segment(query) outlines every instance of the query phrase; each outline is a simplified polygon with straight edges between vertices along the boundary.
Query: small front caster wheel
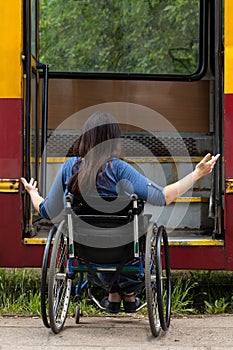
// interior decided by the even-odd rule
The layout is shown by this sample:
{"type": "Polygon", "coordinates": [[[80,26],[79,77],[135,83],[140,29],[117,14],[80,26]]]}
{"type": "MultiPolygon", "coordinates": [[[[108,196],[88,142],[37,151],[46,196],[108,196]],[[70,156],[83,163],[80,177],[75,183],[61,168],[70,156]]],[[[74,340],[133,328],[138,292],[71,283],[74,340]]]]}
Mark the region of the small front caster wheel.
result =
{"type": "Polygon", "coordinates": [[[80,320],[81,312],[80,307],[78,304],[75,309],[75,323],[78,324],[79,324],[80,320]]]}

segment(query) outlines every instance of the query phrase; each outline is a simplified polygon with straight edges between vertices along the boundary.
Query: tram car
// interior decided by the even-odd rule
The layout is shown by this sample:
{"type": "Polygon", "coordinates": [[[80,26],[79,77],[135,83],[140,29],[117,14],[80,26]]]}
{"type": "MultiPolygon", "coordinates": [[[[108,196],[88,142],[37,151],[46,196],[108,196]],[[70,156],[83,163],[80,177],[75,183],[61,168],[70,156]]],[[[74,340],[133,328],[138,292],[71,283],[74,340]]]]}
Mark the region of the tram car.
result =
{"type": "Polygon", "coordinates": [[[17,0],[19,1],[0,1],[0,29],[1,33],[0,56],[0,217],[0,267],[41,267],[43,253],[51,223],[41,219],[33,209],[31,203],[20,182],[20,176],[38,178],[40,194],[45,197],[58,170],[65,160],[72,155],[72,148],[87,117],[96,110],[112,112],[119,122],[122,132],[123,158],[157,183],[163,186],[176,180],[194,168],[206,153],[221,154],[221,159],[216,165],[214,172],[198,182],[189,192],[166,208],[152,207],[146,204],[144,210],[152,215],[153,219],[168,230],[171,269],[192,269],[233,270],[233,165],[232,159],[233,139],[233,82],[232,78],[233,56],[233,23],[232,18],[233,2],[228,0],[163,1],[160,5],[152,1],[105,2],[67,1],[66,7],[61,1],[17,0]],[[115,22],[111,23],[111,10],[115,15],[115,22]]]}

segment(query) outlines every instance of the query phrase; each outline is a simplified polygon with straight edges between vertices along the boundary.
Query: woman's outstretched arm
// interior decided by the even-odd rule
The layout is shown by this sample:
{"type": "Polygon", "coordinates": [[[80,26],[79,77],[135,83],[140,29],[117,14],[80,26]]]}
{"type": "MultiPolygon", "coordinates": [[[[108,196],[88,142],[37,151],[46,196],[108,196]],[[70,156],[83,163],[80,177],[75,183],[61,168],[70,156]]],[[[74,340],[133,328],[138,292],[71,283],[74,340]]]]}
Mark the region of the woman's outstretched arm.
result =
{"type": "MultiPolygon", "coordinates": [[[[202,160],[202,161],[198,163],[194,171],[189,174],[180,180],[164,187],[163,192],[165,199],[166,205],[168,205],[180,196],[189,190],[195,183],[197,181],[204,176],[211,173],[220,155],[212,156],[209,152],[202,160]]],[[[26,190],[29,194],[31,198],[34,207],[39,213],[39,208],[40,204],[44,201],[44,198],[40,196],[37,186],[37,182],[32,177],[29,182],[24,178],[20,178],[26,190]]],[[[58,187],[57,185],[53,187],[58,187]]]]}

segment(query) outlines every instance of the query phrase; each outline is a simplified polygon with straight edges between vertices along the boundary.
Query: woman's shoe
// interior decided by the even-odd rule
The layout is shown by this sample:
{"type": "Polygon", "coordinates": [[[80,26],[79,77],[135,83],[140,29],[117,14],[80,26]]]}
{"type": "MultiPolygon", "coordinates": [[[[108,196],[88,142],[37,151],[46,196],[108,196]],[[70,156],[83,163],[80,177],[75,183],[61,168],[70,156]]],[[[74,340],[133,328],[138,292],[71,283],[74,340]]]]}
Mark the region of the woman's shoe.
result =
{"type": "Polygon", "coordinates": [[[105,308],[107,312],[114,313],[118,313],[120,310],[120,306],[121,302],[109,302],[108,298],[107,296],[103,298],[100,303],[103,308],[105,308]]]}
{"type": "Polygon", "coordinates": [[[119,293],[117,292],[110,292],[108,298],[107,303],[105,299],[105,303],[108,305],[106,307],[106,311],[110,313],[118,313],[120,311],[121,303],[121,297],[119,293]]]}
{"type": "Polygon", "coordinates": [[[129,301],[125,301],[123,300],[124,311],[127,313],[132,313],[136,312],[136,311],[142,304],[141,300],[139,299],[141,298],[135,297],[135,301],[133,302],[129,301]]]}
{"type": "Polygon", "coordinates": [[[114,302],[108,301],[108,304],[106,308],[106,311],[110,313],[119,313],[121,304],[121,302],[114,302]]]}

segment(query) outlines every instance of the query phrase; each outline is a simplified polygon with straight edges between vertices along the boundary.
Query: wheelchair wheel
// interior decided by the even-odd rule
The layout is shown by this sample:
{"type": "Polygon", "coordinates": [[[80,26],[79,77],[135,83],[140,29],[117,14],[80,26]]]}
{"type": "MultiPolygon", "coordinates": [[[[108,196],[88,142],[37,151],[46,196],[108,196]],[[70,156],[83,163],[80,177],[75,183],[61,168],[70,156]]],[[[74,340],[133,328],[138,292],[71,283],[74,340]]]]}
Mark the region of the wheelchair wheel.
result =
{"type": "Polygon", "coordinates": [[[47,275],[49,264],[50,254],[51,250],[52,240],[55,234],[56,230],[56,226],[53,226],[50,231],[47,240],[44,251],[43,259],[42,264],[42,269],[41,284],[40,288],[41,302],[41,312],[42,320],[45,326],[45,327],[50,328],[50,326],[48,320],[47,308],[48,306],[48,286],[47,275]]]}
{"type": "Polygon", "coordinates": [[[158,308],[157,290],[156,279],[156,247],[157,227],[151,223],[148,228],[146,239],[145,267],[145,278],[146,296],[148,315],[151,331],[156,338],[159,334],[161,329],[161,325],[160,320],[158,308]]]}
{"type": "Polygon", "coordinates": [[[168,242],[167,234],[164,226],[160,226],[158,230],[156,241],[156,278],[157,290],[158,308],[161,326],[164,331],[168,329],[170,324],[171,306],[171,290],[170,267],[170,260],[168,242]],[[162,254],[161,247],[163,241],[163,253],[164,258],[162,261],[162,254]],[[164,267],[162,266],[164,261],[164,267]]]}
{"type": "Polygon", "coordinates": [[[65,221],[62,221],[58,228],[55,238],[53,246],[50,265],[50,269],[48,289],[48,299],[49,313],[50,327],[54,333],[59,333],[63,327],[65,322],[68,310],[71,292],[72,280],[68,278],[67,271],[68,273],[68,261],[69,247],[68,238],[66,234],[66,226],[65,221]]]}

